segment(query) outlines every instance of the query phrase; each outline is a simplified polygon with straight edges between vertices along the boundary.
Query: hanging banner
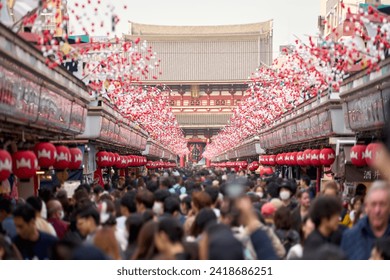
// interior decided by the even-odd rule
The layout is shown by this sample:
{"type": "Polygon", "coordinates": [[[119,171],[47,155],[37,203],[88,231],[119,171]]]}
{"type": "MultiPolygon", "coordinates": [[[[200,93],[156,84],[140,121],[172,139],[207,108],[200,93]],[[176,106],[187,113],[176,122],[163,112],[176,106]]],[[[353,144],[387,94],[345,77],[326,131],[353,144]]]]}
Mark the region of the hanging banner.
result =
{"type": "Polygon", "coordinates": [[[189,161],[198,163],[202,158],[203,150],[204,152],[205,143],[189,143],[188,147],[190,151],[189,156],[189,161]]]}

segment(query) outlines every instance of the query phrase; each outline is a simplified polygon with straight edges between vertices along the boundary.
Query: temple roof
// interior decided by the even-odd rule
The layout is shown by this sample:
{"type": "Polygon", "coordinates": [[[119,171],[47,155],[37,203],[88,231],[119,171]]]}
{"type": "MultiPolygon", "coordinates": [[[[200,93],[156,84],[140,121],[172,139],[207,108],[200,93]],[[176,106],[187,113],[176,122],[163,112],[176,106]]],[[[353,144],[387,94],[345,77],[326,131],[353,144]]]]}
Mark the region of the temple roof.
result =
{"type": "Polygon", "coordinates": [[[262,34],[267,33],[272,30],[272,20],[263,22],[246,24],[226,25],[204,26],[179,26],[157,25],[142,24],[129,21],[130,25],[130,35],[157,35],[162,36],[166,35],[181,36],[187,36],[208,35],[212,36],[225,35],[258,35],[262,34]]]}
{"type": "Polygon", "coordinates": [[[228,122],[232,114],[227,114],[223,113],[221,114],[215,113],[212,113],[208,114],[175,114],[176,118],[179,123],[181,127],[200,127],[204,128],[211,127],[221,127],[225,126],[228,122]]]}

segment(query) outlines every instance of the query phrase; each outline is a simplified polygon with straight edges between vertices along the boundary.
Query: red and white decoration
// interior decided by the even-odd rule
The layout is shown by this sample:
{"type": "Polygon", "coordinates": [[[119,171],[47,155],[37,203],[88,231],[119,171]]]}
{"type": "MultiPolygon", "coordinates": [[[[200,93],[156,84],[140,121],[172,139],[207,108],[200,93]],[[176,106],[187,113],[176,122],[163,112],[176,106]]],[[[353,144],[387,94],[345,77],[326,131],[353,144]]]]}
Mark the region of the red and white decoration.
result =
{"type": "Polygon", "coordinates": [[[303,152],[298,152],[297,155],[297,165],[301,166],[305,166],[305,157],[303,152]]]}
{"type": "Polygon", "coordinates": [[[56,149],[57,157],[56,155],[56,160],[54,164],[54,168],[59,170],[63,170],[69,167],[69,166],[71,159],[71,154],[68,147],[64,146],[57,146],[56,149]]]}
{"type": "Polygon", "coordinates": [[[0,150],[0,182],[7,179],[11,174],[12,172],[12,158],[10,154],[5,150],[0,150]]]}
{"type": "Polygon", "coordinates": [[[316,167],[321,166],[320,156],[320,152],[322,152],[318,149],[313,149],[315,150],[311,150],[310,157],[311,155],[310,159],[310,163],[311,165],[316,167]]]}
{"type": "Polygon", "coordinates": [[[42,142],[35,145],[34,150],[38,160],[39,167],[44,168],[49,168],[53,166],[55,164],[57,155],[57,151],[55,146],[51,143],[46,142],[42,142]]]}
{"type": "Polygon", "coordinates": [[[269,157],[268,155],[269,159],[268,161],[270,166],[275,166],[276,164],[276,155],[269,155],[269,157]]]}
{"type": "Polygon", "coordinates": [[[304,166],[308,166],[311,165],[311,151],[313,150],[309,149],[306,149],[303,153],[304,160],[303,162],[304,166]]]}
{"type": "Polygon", "coordinates": [[[248,166],[248,170],[254,172],[252,171],[256,171],[259,167],[260,166],[259,162],[255,161],[251,162],[248,166]]]}
{"type": "Polygon", "coordinates": [[[70,160],[68,168],[72,170],[76,170],[80,168],[83,162],[83,155],[82,151],[78,148],[74,148],[76,147],[69,149],[71,156],[71,160],[70,160]]]}
{"type": "Polygon", "coordinates": [[[359,167],[363,167],[367,165],[366,158],[366,150],[367,146],[365,145],[356,145],[352,147],[350,153],[351,163],[356,166],[359,167]]]}
{"type": "Polygon", "coordinates": [[[327,166],[331,166],[334,163],[336,155],[334,150],[331,148],[325,148],[321,150],[320,155],[320,159],[321,165],[327,166]]]}
{"type": "MultiPolygon", "coordinates": [[[[96,160],[97,166],[101,168],[104,167],[109,167],[111,164],[110,159],[110,155],[105,151],[99,151],[96,155],[96,160]]],[[[127,162],[126,165],[127,167],[127,162]]]]}
{"type": "Polygon", "coordinates": [[[377,143],[369,143],[371,144],[367,145],[365,152],[365,158],[367,165],[372,166],[376,159],[379,157],[381,148],[381,144],[377,143]]]}
{"type": "Polygon", "coordinates": [[[19,178],[22,179],[28,179],[32,177],[36,174],[36,172],[38,169],[38,161],[36,155],[31,151],[17,151],[19,152],[15,152],[12,156],[13,170],[13,174],[19,178]]]}

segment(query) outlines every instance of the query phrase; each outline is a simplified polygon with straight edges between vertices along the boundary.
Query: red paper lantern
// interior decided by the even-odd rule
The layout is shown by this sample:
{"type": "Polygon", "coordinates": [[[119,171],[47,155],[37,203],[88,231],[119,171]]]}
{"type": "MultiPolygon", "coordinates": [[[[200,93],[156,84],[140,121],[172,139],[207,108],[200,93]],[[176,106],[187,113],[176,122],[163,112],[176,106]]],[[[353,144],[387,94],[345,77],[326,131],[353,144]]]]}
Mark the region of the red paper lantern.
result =
{"type": "Polygon", "coordinates": [[[269,165],[271,166],[275,166],[276,164],[276,155],[269,155],[269,165]]]}
{"type": "Polygon", "coordinates": [[[82,151],[78,148],[70,148],[69,150],[71,155],[71,159],[69,165],[69,169],[74,170],[75,170],[79,169],[83,161],[83,156],[82,151]]]}
{"type": "Polygon", "coordinates": [[[352,147],[350,153],[351,163],[356,166],[359,167],[367,166],[366,165],[365,153],[367,146],[365,145],[356,145],[352,147]]]}
{"type": "Polygon", "coordinates": [[[18,178],[23,179],[28,179],[32,177],[36,174],[36,172],[38,169],[38,161],[36,155],[31,151],[19,151],[15,153],[14,153],[12,157],[13,168],[13,172],[18,178]]]}
{"type": "Polygon", "coordinates": [[[5,150],[0,150],[0,182],[7,179],[12,173],[12,158],[10,154],[5,150]]]}
{"type": "Polygon", "coordinates": [[[127,168],[127,156],[123,156],[122,154],[121,158],[121,162],[120,166],[121,166],[120,168],[122,169],[127,168]]]}
{"type": "Polygon", "coordinates": [[[321,150],[320,155],[320,159],[321,165],[328,166],[332,165],[334,163],[335,159],[335,151],[331,148],[325,148],[321,150]]]}
{"type": "Polygon", "coordinates": [[[255,161],[249,164],[251,165],[248,167],[250,171],[254,171],[258,169],[260,165],[258,161],[255,161]]]}
{"type": "Polygon", "coordinates": [[[297,165],[297,152],[293,152],[291,153],[290,154],[290,165],[297,165]]]}
{"type": "Polygon", "coordinates": [[[304,163],[304,153],[300,151],[301,152],[297,152],[297,156],[296,157],[297,161],[297,165],[302,166],[306,165],[304,163]]]}
{"type": "Polygon", "coordinates": [[[264,155],[264,165],[269,165],[269,156],[268,155],[264,155]]]}
{"type": "Polygon", "coordinates": [[[114,153],[114,164],[113,166],[117,168],[122,168],[120,167],[121,165],[121,157],[118,153],[114,153]]]}
{"type": "Polygon", "coordinates": [[[115,165],[116,161],[116,157],[114,153],[110,152],[108,152],[110,164],[109,166],[111,167],[115,165]]]}
{"type": "Polygon", "coordinates": [[[148,161],[146,164],[146,168],[150,169],[154,169],[153,166],[152,161],[148,161]]]}
{"type": "Polygon", "coordinates": [[[303,152],[304,162],[303,161],[304,166],[312,165],[311,164],[311,149],[308,149],[303,152]]]}
{"type": "Polygon", "coordinates": [[[270,167],[265,167],[260,170],[260,175],[263,176],[268,175],[272,175],[274,173],[272,168],[270,167]]]}
{"type": "Polygon", "coordinates": [[[315,149],[311,151],[311,165],[316,166],[321,166],[320,156],[320,152],[321,152],[319,149],[315,149]]]}
{"type": "Polygon", "coordinates": [[[259,157],[259,161],[261,165],[264,165],[265,163],[265,155],[260,155],[259,157]]]}
{"type": "Polygon", "coordinates": [[[290,160],[290,153],[285,153],[284,156],[284,164],[287,165],[291,165],[290,160]]]}
{"type": "Polygon", "coordinates": [[[283,159],[283,154],[278,154],[276,157],[276,162],[278,165],[282,165],[283,159]]]}
{"type": "Polygon", "coordinates": [[[71,155],[68,147],[64,146],[57,146],[56,149],[57,156],[54,164],[54,168],[59,170],[63,170],[69,167],[70,162],[71,158],[71,155]]]}
{"type": "Polygon", "coordinates": [[[128,155],[127,158],[127,166],[130,167],[134,167],[135,165],[135,159],[133,155],[128,155]]]}
{"type": "Polygon", "coordinates": [[[381,146],[379,143],[369,143],[371,144],[367,145],[365,152],[365,157],[366,163],[370,166],[372,166],[380,154],[381,146]]]}
{"type": "Polygon", "coordinates": [[[38,165],[42,168],[48,168],[54,165],[56,161],[56,157],[57,153],[56,147],[51,143],[47,142],[43,142],[35,145],[34,150],[38,160],[38,165]]]}
{"type": "Polygon", "coordinates": [[[106,167],[110,166],[110,162],[109,155],[106,151],[99,151],[96,155],[96,162],[98,167],[106,167]]]}

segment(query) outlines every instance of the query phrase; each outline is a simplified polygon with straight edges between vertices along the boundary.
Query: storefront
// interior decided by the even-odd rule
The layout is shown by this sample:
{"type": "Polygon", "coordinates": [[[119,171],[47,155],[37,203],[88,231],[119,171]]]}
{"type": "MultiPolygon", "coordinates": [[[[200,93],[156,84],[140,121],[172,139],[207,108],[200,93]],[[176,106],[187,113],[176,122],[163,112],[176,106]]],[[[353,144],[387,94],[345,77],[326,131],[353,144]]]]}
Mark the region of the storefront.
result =
{"type": "MultiPolygon", "coordinates": [[[[43,177],[48,178],[56,174],[53,168],[47,169],[37,165],[44,156],[53,161],[54,155],[45,150],[37,155],[32,152],[37,143],[44,143],[56,140],[63,140],[72,139],[77,135],[84,132],[87,115],[87,107],[90,101],[88,89],[83,83],[61,67],[51,69],[46,64],[47,59],[36,49],[4,26],[0,24],[0,128],[1,148],[5,154],[12,155],[12,158],[4,160],[7,164],[5,168],[12,175],[2,181],[1,192],[11,192],[15,196],[27,197],[36,193],[40,185],[40,181],[43,177]],[[14,174],[20,174],[19,178],[15,178],[14,174]]],[[[71,161],[71,154],[66,153],[61,155],[66,157],[67,161],[71,161]]],[[[77,160],[81,159],[78,155],[77,160]]]]}
{"type": "Polygon", "coordinates": [[[372,150],[376,142],[381,140],[383,136],[383,125],[390,119],[386,110],[386,105],[390,98],[390,59],[388,58],[381,63],[378,71],[375,72],[363,71],[345,80],[341,87],[341,92],[340,96],[343,103],[344,118],[347,126],[356,136],[356,142],[358,147],[347,147],[340,152],[340,162],[338,166],[338,171],[341,176],[345,177],[345,181],[352,191],[357,184],[361,183],[369,187],[373,181],[381,179],[380,173],[369,166],[370,161],[375,160],[376,152],[372,150]],[[364,155],[360,156],[359,149],[364,150],[364,155]],[[356,160],[362,161],[356,163],[356,160]],[[345,164],[340,163],[345,162],[345,164]]]}

